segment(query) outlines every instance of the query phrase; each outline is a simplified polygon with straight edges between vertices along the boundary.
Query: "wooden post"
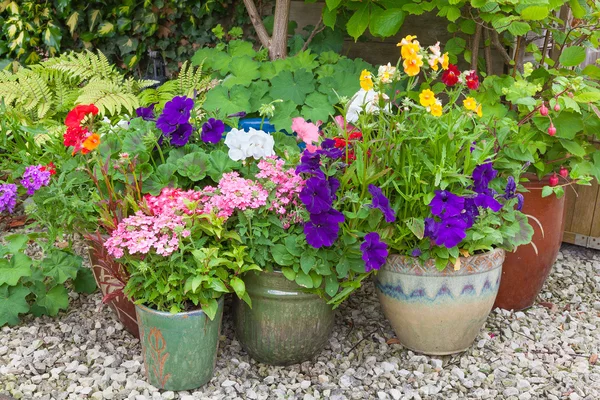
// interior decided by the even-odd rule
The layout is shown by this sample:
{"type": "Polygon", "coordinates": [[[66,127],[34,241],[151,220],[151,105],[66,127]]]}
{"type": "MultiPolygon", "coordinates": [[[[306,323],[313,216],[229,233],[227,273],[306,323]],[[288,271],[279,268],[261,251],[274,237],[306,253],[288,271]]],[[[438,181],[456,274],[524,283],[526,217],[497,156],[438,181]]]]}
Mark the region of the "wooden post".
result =
{"type": "Polygon", "coordinates": [[[276,0],[274,19],[273,35],[269,36],[263,23],[260,15],[253,0],[243,0],[253,25],[257,33],[258,38],[263,46],[268,49],[271,60],[287,57],[287,31],[289,19],[291,0],[276,0]]]}

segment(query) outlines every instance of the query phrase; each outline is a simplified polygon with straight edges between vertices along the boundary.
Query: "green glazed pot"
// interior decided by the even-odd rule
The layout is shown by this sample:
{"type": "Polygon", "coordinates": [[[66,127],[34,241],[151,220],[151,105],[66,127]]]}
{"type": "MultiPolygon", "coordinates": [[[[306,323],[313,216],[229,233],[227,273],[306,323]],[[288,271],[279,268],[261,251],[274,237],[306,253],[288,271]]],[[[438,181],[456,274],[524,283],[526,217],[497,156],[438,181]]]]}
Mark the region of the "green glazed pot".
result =
{"type": "Polygon", "coordinates": [[[136,305],[136,311],[139,328],[147,380],[152,385],[161,389],[175,391],[188,390],[200,387],[206,383],[212,378],[216,362],[218,344],[223,312],[223,297],[218,302],[218,310],[214,320],[210,320],[202,310],[173,314],[166,312],[160,312],[141,305],[136,305]]]}
{"type": "Polygon", "coordinates": [[[316,295],[303,292],[301,287],[294,282],[289,281],[280,271],[273,272],[247,273],[244,278],[246,289],[252,301],[252,309],[246,303],[236,298],[234,308],[234,325],[237,338],[251,357],[265,364],[278,365],[291,365],[309,360],[318,354],[326,344],[334,325],[334,313],[330,305],[316,295]]]}

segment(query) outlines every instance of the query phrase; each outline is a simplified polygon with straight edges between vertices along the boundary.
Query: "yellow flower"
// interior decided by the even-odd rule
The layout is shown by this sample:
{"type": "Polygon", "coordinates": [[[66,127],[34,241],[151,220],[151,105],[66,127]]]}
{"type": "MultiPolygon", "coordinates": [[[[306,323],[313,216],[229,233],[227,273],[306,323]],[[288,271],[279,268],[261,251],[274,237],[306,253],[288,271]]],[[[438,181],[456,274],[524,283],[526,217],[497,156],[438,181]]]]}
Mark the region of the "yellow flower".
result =
{"type": "Polygon", "coordinates": [[[373,83],[371,73],[367,70],[366,69],[361,72],[360,79],[360,85],[363,90],[367,91],[373,89],[373,83]]]}
{"type": "Polygon", "coordinates": [[[440,117],[442,114],[442,106],[440,101],[439,100],[435,100],[437,101],[430,107],[430,111],[433,116],[440,117]]]}
{"type": "Polygon", "coordinates": [[[396,67],[392,66],[389,62],[387,65],[383,65],[379,67],[378,72],[378,76],[379,80],[383,83],[391,83],[392,79],[396,72],[396,67]]]}
{"type": "Polygon", "coordinates": [[[417,36],[409,35],[408,35],[400,41],[397,45],[397,47],[400,47],[409,44],[415,39],[417,38],[417,36]]]}
{"type": "Polygon", "coordinates": [[[434,45],[428,47],[432,54],[429,55],[428,59],[428,63],[433,70],[437,71],[438,69],[438,63],[442,63],[443,59],[442,58],[440,47],[440,42],[438,42],[434,45]]]}
{"type": "Polygon", "coordinates": [[[482,117],[482,106],[480,103],[475,110],[478,116],[481,117],[482,117]]]}
{"type": "Polygon", "coordinates": [[[415,43],[408,44],[401,47],[401,54],[402,58],[407,59],[417,57],[420,50],[420,46],[418,42],[413,42],[415,43]]]}
{"type": "Polygon", "coordinates": [[[441,63],[444,70],[447,70],[449,66],[449,59],[448,54],[447,52],[443,54],[441,63]]]}
{"type": "Polygon", "coordinates": [[[436,102],[435,93],[429,89],[424,89],[419,95],[420,102],[422,106],[427,107],[434,105],[436,102]]]}
{"type": "Polygon", "coordinates": [[[475,111],[477,107],[477,103],[474,98],[470,97],[467,97],[467,98],[463,100],[463,104],[466,109],[468,110],[475,111]]]}
{"type": "Polygon", "coordinates": [[[403,61],[403,65],[405,73],[409,76],[413,76],[418,75],[420,71],[420,67],[423,65],[422,56],[419,56],[415,57],[406,59],[403,61]]]}

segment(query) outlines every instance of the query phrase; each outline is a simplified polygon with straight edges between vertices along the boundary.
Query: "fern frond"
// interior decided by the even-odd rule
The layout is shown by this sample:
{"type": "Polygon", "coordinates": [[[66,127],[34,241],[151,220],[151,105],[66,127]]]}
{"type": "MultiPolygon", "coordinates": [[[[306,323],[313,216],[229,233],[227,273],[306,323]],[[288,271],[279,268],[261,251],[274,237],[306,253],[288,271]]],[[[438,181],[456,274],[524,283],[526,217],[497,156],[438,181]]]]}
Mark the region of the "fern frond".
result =
{"type": "Polygon", "coordinates": [[[114,115],[123,111],[123,109],[132,114],[139,105],[139,99],[132,93],[125,92],[121,85],[105,81],[91,81],[82,91],[76,102],[80,104],[88,104],[93,103],[98,107],[100,115],[114,115]]]}

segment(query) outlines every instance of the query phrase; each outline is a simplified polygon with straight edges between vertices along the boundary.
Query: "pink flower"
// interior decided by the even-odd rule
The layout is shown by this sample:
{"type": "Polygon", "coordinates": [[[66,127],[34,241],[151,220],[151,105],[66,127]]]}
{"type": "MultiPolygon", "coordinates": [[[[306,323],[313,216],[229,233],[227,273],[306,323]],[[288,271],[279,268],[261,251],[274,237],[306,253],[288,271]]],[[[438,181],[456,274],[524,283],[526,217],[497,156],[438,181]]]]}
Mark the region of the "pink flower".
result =
{"type": "Polygon", "coordinates": [[[307,149],[312,152],[318,149],[313,143],[318,143],[320,138],[318,126],[314,124],[307,121],[300,117],[292,118],[292,124],[291,128],[297,135],[299,139],[303,141],[307,145],[307,149]]]}

